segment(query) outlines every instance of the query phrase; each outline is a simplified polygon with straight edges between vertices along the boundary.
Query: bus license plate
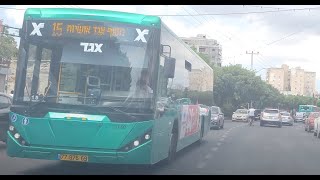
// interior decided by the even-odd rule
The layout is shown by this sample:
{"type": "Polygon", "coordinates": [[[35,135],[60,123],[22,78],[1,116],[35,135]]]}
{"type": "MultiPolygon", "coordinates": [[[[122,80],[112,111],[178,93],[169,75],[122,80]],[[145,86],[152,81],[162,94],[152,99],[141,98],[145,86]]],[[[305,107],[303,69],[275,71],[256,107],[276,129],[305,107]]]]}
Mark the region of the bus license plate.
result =
{"type": "Polygon", "coordinates": [[[88,162],[88,156],[86,155],[81,155],[65,154],[59,154],[59,159],[63,161],[73,161],[84,162],[88,162]]]}

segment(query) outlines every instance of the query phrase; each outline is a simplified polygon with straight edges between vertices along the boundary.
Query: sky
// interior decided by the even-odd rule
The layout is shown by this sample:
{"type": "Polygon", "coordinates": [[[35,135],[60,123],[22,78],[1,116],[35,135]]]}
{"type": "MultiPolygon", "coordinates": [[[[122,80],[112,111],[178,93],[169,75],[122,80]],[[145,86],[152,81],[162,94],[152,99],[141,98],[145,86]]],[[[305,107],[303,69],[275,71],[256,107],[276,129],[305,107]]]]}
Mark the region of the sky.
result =
{"type": "Polygon", "coordinates": [[[287,64],[291,67],[300,67],[308,71],[312,71],[317,73],[317,90],[320,91],[320,63],[319,59],[320,35],[320,25],[318,21],[320,17],[320,6],[314,5],[207,5],[120,5],[28,5],[4,6],[0,6],[0,15],[6,24],[16,27],[21,27],[23,19],[24,9],[32,7],[74,8],[102,9],[135,13],[141,13],[151,15],[159,15],[165,24],[175,32],[179,37],[193,37],[199,34],[206,34],[208,38],[216,39],[222,45],[222,65],[237,64],[241,64],[250,70],[251,56],[245,52],[259,52],[259,54],[253,56],[253,67],[262,78],[265,79],[266,68],[275,67],[280,67],[283,63],[287,64]],[[210,15],[199,15],[200,14],[212,14],[210,15]]]}

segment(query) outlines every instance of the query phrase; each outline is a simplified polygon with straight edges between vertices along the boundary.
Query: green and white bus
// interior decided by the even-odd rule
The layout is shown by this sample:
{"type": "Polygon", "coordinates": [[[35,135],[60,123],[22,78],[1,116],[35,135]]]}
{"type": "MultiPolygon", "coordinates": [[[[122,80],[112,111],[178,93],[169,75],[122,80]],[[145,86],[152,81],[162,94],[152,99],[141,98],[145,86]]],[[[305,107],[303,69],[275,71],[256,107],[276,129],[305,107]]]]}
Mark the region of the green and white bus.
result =
{"type": "Polygon", "coordinates": [[[116,164],[154,164],[164,159],[172,160],[176,152],[202,139],[209,131],[210,113],[201,116],[199,104],[211,106],[213,102],[213,70],[166,26],[159,17],[137,14],[101,10],[83,9],[36,8],[26,10],[20,36],[19,56],[17,65],[13,103],[10,114],[10,125],[7,134],[7,154],[11,157],[116,164]]]}
{"type": "Polygon", "coordinates": [[[314,105],[299,105],[298,113],[299,112],[304,112],[309,114],[311,112],[320,112],[320,108],[314,105]]]}

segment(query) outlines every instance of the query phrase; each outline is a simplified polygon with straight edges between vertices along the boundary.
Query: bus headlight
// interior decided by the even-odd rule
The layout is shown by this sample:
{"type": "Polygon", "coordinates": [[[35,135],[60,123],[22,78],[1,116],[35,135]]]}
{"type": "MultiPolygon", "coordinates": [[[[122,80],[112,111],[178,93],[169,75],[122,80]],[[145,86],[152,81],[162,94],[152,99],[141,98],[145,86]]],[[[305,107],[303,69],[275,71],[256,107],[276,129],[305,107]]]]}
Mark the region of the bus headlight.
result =
{"type": "Polygon", "coordinates": [[[151,134],[152,130],[151,129],[149,130],[141,136],[137,138],[136,138],[132,141],[126,145],[122,147],[119,151],[126,152],[131,150],[151,140],[151,134]]]}
{"type": "Polygon", "coordinates": [[[17,140],[18,139],[20,138],[20,134],[19,133],[15,133],[14,136],[17,140]]]}
{"type": "Polygon", "coordinates": [[[149,140],[150,139],[150,135],[148,134],[145,135],[145,140],[149,140]]]}
{"type": "Polygon", "coordinates": [[[17,141],[18,142],[22,145],[26,145],[25,146],[29,144],[23,139],[23,138],[17,131],[15,127],[12,125],[9,126],[9,131],[10,133],[17,141]]]}
{"type": "Polygon", "coordinates": [[[135,140],[137,141],[134,141],[133,145],[136,146],[140,145],[139,144],[139,140],[135,140]]]}

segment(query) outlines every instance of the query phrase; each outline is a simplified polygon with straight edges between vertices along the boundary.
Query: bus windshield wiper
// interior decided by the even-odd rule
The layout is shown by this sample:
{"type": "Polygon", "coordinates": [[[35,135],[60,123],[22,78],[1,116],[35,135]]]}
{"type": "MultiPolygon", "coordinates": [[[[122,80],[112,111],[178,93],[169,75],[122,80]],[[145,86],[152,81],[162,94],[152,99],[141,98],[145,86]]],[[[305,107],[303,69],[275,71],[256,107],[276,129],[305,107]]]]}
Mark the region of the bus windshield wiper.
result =
{"type": "Polygon", "coordinates": [[[31,97],[30,99],[30,103],[28,108],[28,112],[29,111],[34,107],[45,102],[46,102],[48,101],[44,101],[48,98],[57,98],[61,97],[66,98],[75,98],[77,97],[67,96],[44,96],[42,97],[35,102],[32,102],[31,97]]]}
{"type": "MultiPolygon", "coordinates": [[[[129,113],[128,113],[117,108],[112,106],[108,106],[104,105],[104,106],[101,107],[104,108],[108,108],[113,110],[114,111],[118,112],[127,116],[136,120],[137,120],[137,117],[134,116],[129,113]]],[[[96,108],[99,109],[99,112],[101,113],[105,113],[105,112],[101,110],[100,109],[101,108],[96,108]]],[[[92,107],[99,107],[97,106],[89,106],[92,107]]]]}

